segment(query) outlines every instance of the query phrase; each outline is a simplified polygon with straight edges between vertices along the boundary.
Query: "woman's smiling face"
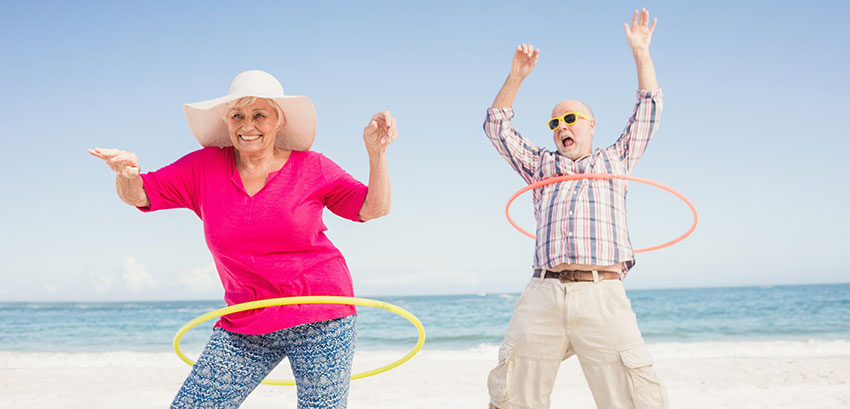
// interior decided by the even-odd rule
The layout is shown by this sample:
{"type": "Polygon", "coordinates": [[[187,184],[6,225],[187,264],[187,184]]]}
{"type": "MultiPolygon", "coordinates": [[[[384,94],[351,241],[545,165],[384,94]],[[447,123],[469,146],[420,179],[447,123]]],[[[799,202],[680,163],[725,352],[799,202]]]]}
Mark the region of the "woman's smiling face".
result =
{"type": "Polygon", "coordinates": [[[234,147],[241,153],[254,153],[266,150],[273,150],[278,132],[284,125],[284,121],[277,109],[267,98],[257,98],[252,102],[245,104],[237,103],[227,111],[226,120],[230,139],[234,147]]]}

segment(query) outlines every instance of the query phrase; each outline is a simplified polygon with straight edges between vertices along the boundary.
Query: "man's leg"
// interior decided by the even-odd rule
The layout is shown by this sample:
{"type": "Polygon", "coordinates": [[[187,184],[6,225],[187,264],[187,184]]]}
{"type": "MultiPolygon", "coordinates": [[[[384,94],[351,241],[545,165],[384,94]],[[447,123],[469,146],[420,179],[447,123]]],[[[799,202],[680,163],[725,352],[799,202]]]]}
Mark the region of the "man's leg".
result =
{"type": "Polygon", "coordinates": [[[652,366],[653,361],[644,343],[629,301],[619,280],[604,280],[597,283],[577,283],[571,287],[577,297],[570,297],[570,338],[599,409],[668,409],[666,392],[652,366]]]}
{"type": "Polygon", "coordinates": [[[533,278],[517,301],[502,344],[499,351],[499,364],[489,373],[488,386],[492,406],[501,409],[543,409],[549,407],[549,399],[560,364],[569,346],[565,333],[564,296],[563,288],[558,280],[533,278]]]}

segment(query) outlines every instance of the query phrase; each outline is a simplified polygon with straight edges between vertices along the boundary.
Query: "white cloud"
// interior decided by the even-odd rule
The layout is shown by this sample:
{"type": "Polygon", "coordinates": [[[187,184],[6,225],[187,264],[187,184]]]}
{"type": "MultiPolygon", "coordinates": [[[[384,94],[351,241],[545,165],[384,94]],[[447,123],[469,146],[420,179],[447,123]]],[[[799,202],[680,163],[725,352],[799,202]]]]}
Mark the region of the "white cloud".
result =
{"type": "Polygon", "coordinates": [[[193,292],[207,292],[221,290],[221,284],[214,263],[210,263],[206,265],[193,268],[189,271],[182,272],[178,274],[178,281],[193,292]]]}
{"type": "Polygon", "coordinates": [[[153,277],[149,274],[144,266],[132,257],[129,256],[124,258],[124,262],[125,270],[123,274],[123,279],[128,289],[133,292],[140,292],[146,289],[156,288],[157,284],[153,277]]]}
{"type": "Polygon", "coordinates": [[[89,281],[92,288],[99,294],[104,294],[110,291],[115,278],[111,275],[99,274],[89,271],[89,281]]]}

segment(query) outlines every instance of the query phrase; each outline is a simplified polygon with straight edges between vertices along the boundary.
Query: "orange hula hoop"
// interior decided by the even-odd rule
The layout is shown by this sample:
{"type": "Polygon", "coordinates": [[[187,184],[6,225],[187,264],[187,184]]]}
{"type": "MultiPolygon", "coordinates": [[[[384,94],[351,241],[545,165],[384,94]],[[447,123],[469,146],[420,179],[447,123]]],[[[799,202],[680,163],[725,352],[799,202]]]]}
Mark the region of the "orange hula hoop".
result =
{"type": "Polygon", "coordinates": [[[529,185],[516,192],[508,201],[505,208],[505,214],[510,224],[521,233],[533,239],[537,238],[532,234],[518,226],[510,216],[510,207],[512,203],[517,197],[530,190],[547,185],[564,181],[586,179],[595,179],[600,180],[619,179],[638,182],[656,187],[669,192],[683,201],[688,205],[693,214],[693,223],[685,233],[673,240],[657,245],[633,250],[636,253],[648,252],[670,246],[683,240],[691,234],[696,228],[698,221],[698,216],[697,211],[693,203],[682,194],[675,190],[663,184],[644,178],[627,175],[620,175],[601,173],[591,173],[587,174],[576,174],[547,178],[529,185]]]}

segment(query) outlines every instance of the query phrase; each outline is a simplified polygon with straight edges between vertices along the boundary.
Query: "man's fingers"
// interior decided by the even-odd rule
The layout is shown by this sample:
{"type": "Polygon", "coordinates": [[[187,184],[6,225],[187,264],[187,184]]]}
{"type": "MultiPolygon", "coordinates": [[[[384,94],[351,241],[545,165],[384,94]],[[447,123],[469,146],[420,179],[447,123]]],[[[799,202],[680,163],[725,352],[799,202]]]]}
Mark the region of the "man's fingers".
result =
{"type": "Polygon", "coordinates": [[[536,50],[532,44],[526,44],[524,43],[516,47],[515,58],[522,58],[518,61],[523,64],[527,64],[529,59],[535,59],[540,50],[536,50]]]}
{"type": "Polygon", "coordinates": [[[656,18],[654,18],[652,24],[650,28],[649,27],[650,32],[654,31],[654,29],[657,23],[658,19],[656,18]]]}
{"type": "Polygon", "coordinates": [[[633,14],[632,25],[632,27],[635,27],[637,24],[638,15],[638,11],[636,9],[633,14]]]}

